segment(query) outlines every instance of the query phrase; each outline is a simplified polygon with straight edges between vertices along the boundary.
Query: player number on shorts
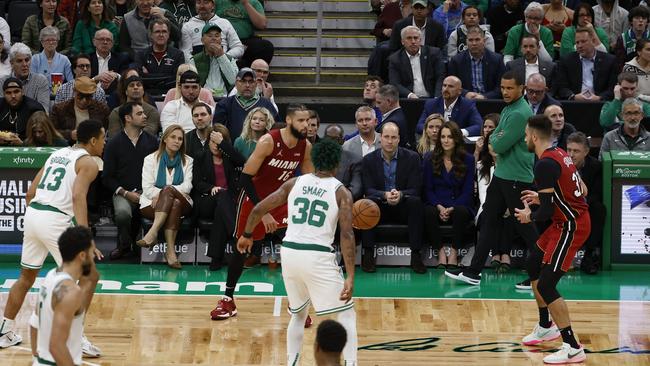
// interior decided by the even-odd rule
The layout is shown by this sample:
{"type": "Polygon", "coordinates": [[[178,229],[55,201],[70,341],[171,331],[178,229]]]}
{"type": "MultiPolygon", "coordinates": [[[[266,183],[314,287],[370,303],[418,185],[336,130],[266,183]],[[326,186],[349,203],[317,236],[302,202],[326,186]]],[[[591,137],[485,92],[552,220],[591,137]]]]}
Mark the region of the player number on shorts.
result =
{"type": "Polygon", "coordinates": [[[55,169],[51,171],[52,167],[48,167],[45,172],[40,182],[36,188],[42,189],[46,189],[50,191],[57,191],[61,184],[63,178],[66,172],[65,168],[60,167],[55,169]],[[46,182],[49,180],[50,181],[46,186],[46,182]],[[50,176],[50,172],[52,173],[50,176]]]}
{"type": "Polygon", "coordinates": [[[324,224],[326,216],[325,212],[328,210],[329,206],[327,202],[320,200],[315,200],[311,201],[308,199],[303,197],[295,198],[294,206],[298,206],[298,214],[292,216],[292,222],[295,224],[302,224],[306,222],[311,226],[320,227],[324,224]]]}
{"type": "Polygon", "coordinates": [[[577,197],[581,197],[583,194],[582,189],[581,178],[577,172],[574,172],[572,175],[572,179],[576,184],[577,188],[574,192],[574,195],[577,197]]]}

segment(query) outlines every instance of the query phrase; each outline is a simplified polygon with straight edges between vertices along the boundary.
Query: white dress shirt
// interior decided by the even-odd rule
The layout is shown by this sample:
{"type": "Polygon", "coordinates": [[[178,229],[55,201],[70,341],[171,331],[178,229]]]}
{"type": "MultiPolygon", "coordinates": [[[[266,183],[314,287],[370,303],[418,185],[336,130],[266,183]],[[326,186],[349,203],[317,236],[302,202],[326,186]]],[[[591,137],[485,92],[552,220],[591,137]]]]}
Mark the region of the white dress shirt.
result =
{"type": "Polygon", "coordinates": [[[376,150],[375,143],[378,138],[378,134],[376,131],[374,135],[375,136],[374,140],[372,144],[368,144],[359,134],[358,138],[359,138],[361,142],[362,156],[364,157],[368,154],[376,150]]]}
{"type": "Polygon", "coordinates": [[[429,94],[425,88],[421,69],[420,60],[421,50],[415,55],[411,55],[407,52],[411,66],[413,77],[413,93],[419,97],[423,98],[429,97],[429,94]]]}
{"type": "Polygon", "coordinates": [[[98,62],[98,74],[102,74],[104,72],[110,71],[108,65],[110,59],[112,55],[110,52],[106,59],[102,57],[97,53],[96,54],[98,62]]]}
{"type": "Polygon", "coordinates": [[[185,102],[183,98],[181,98],[168,102],[163,109],[160,118],[162,130],[164,132],[166,128],[173,124],[178,124],[182,126],[185,133],[186,133],[196,128],[192,119],[191,106],[185,102]]]}
{"type": "Polygon", "coordinates": [[[524,58],[525,68],[525,81],[527,81],[530,75],[537,73],[539,73],[539,57],[537,57],[535,62],[533,63],[528,63],[524,58]]]}

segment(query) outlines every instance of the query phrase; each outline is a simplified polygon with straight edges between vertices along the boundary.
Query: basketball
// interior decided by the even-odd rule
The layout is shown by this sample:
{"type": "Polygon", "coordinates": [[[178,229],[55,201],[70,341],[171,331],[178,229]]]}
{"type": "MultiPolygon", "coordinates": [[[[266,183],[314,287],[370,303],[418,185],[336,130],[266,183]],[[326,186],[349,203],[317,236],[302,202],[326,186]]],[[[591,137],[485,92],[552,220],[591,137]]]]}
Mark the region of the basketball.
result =
{"type": "Polygon", "coordinates": [[[377,204],[373,201],[369,199],[361,199],[355,202],[354,201],[352,212],[353,220],[352,226],[357,229],[366,230],[370,229],[376,226],[379,221],[380,217],[380,210],[377,204]]]}

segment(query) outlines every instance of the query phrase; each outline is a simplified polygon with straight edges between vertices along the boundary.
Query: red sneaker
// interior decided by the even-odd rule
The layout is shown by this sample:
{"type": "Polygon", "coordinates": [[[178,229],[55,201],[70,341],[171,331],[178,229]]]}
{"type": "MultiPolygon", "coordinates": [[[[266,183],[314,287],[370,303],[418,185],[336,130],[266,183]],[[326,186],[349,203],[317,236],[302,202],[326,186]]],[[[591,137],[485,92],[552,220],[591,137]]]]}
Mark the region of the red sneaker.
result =
{"type": "Polygon", "coordinates": [[[237,315],[236,306],[233,299],[229,297],[224,296],[218,303],[215,309],[212,310],[210,314],[212,320],[224,320],[237,315]]]}
{"type": "Polygon", "coordinates": [[[304,326],[304,328],[310,328],[313,322],[311,317],[308,314],[308,318],[307,316],[304,326]]]}

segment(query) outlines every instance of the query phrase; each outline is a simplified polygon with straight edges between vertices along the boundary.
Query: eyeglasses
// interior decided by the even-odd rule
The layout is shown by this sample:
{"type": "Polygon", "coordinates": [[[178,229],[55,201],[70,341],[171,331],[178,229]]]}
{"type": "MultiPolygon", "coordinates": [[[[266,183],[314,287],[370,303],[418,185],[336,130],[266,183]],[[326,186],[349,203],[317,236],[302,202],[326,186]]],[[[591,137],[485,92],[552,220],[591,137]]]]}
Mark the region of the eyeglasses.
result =
{"type": "Polygon", "coordinates": [[[642,112],[640,111],[629,111],[622,113],[626,116],[637,116],[642,114],[642,112]]]}
{"type": "Polygon", "coordinates": [[[258,69],[253,69],[253,71],[257,74],[268,74],[269,72],[268,70],[258,69]]]}
{"type": "Polygon", "coordinates": [[[77,93],[77,98],[81,99],[90,100],[95,96],[93,94],[77,93]]]}
{"type": "Polygon", "coordinates": [[[531,20],[541,21],[544,18],[541,16],[530,16],[526,15],[525,18],[531,20]]]}
{"type": "Polygon", "coordinates": [[[530,89],[526,89],[526,93],[529,94],[541,95],[542,94],[546,91],[544,90],[538,90],[530,89]]]}
{"type": "Polygon", "coordinates": [[[103,42],[107,43],[109,42],[113,42],[113,39],[111,38],[95,38],[95,40],[99,42],[103,42]]]}
{"type": "Polygon", "coordinates": [[[91,65],[89,64],[77,64],[76,67],[83,69],[89,69],[91,65]]]}
{"type": "Polygon", "coordinates": [[[41,43],[55,43],[59,41],[56,39],[45,39],[41,41],[43,42],[41,43]]]}
{"type": "Polygon", "coordinates": [[[251,85],[256,84],[256,81],[254,80],[247,80],[239,79],[241,80],[236,80],[242,83],[243,84],[247,85],[251,85]]]}

